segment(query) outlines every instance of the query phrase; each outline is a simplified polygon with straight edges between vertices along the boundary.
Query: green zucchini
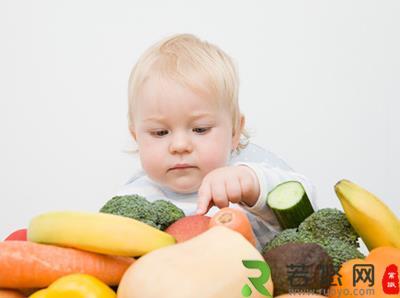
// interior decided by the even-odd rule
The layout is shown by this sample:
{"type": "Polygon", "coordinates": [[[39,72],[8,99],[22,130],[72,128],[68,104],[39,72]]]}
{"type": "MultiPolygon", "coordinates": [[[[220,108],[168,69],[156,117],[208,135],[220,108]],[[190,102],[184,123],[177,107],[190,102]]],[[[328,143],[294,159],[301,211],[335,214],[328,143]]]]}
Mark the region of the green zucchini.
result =
{"type": "Polygon", "coordinates": [[[297,228],[301,222],[314,212],[312,205],[301,183],[296,181],[289,181],[278,185],[271,191],[269,193],[267,197],[267,204],[273,211],[279,223],[283,229],[293,228],[297,228]]]}

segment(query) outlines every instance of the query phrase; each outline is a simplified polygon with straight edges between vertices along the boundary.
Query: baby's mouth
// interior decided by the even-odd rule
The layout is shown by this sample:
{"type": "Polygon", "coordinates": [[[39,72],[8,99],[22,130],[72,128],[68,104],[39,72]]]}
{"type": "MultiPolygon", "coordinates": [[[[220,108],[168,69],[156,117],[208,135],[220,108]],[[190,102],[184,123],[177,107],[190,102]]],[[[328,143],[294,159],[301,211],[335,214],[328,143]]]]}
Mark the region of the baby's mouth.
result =
{"type": "Polygon", "coordinates": [[[188,164],[177,164],[172,167],[167,170],[169,171],[176,170],[180,171],[178,170],[184,170],[193,168],[197,168],[198,167],[188,164]]]}

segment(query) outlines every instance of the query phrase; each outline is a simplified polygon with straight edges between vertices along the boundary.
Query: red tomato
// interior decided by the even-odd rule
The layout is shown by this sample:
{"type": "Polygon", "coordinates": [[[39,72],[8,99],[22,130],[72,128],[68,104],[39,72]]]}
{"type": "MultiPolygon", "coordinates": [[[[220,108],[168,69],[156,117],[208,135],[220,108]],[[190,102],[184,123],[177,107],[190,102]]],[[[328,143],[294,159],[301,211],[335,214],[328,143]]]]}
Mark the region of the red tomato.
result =
{"type": "Polygon", "coordinates": [[[23,241],[27,241],[27,229],[20,229],[15,231],[8,236],[6,237],[4,241],[16,240],[23,241]]]}

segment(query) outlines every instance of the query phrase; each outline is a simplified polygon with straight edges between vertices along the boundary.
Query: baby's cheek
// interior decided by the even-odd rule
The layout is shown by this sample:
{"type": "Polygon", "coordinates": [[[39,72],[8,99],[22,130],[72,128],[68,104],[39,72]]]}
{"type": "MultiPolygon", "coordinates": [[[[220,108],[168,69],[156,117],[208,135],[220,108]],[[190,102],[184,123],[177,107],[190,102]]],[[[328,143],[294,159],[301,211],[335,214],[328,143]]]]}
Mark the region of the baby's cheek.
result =
{"type": "Polygon", "coordinates": [[[163,165],[162,155],[156,154],[155,152],[149,153],[151,152],[145,152],[147,153],[140,154],[140,156],[142,167],[147,174],[154,179],[160,176],[162,172],[162,163],[163,165]]]}
{"type": "Polygon", "coordinates": [[[222,150],[216,150],[213,152],[208,152],[208,154],[203,154],[202,159],[203,159],[202,163],[204,168],[207,169],[208,172],[213,170],[227,165],[229,160],[229,153],[226,152],[222,150]]]}

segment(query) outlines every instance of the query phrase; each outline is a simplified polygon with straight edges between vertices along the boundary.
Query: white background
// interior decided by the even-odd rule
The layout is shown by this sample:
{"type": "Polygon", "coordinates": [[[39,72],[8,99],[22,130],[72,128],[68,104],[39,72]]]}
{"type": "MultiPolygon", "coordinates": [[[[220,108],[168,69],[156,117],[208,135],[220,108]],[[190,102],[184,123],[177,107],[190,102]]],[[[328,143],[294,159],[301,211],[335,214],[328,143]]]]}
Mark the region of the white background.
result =
{"type": "Polygon", "coordinates": [[[97,211],[129,177],[135,165],[134,158],[123,152],[130,145],[127,127],[127,83],[130,70],[139,56],[148,46],[168,35],[178,33],[191,33],[218,45],[233,57],[238,65],[241,79],[240,101],[254,142],[266,147],[284,158],[294,169],[310,178],[316,186],[320,207],[341,207],[332,187],[341,178],[350,179],[375,193],[400,216],[399,156],[400,44],[400,1],[142,1],[26,1],[1,0],[0,5],[0,201],[0,240],[13,230],[27,226],[31,218],[41,212],[63,209],[97,211]]]}

